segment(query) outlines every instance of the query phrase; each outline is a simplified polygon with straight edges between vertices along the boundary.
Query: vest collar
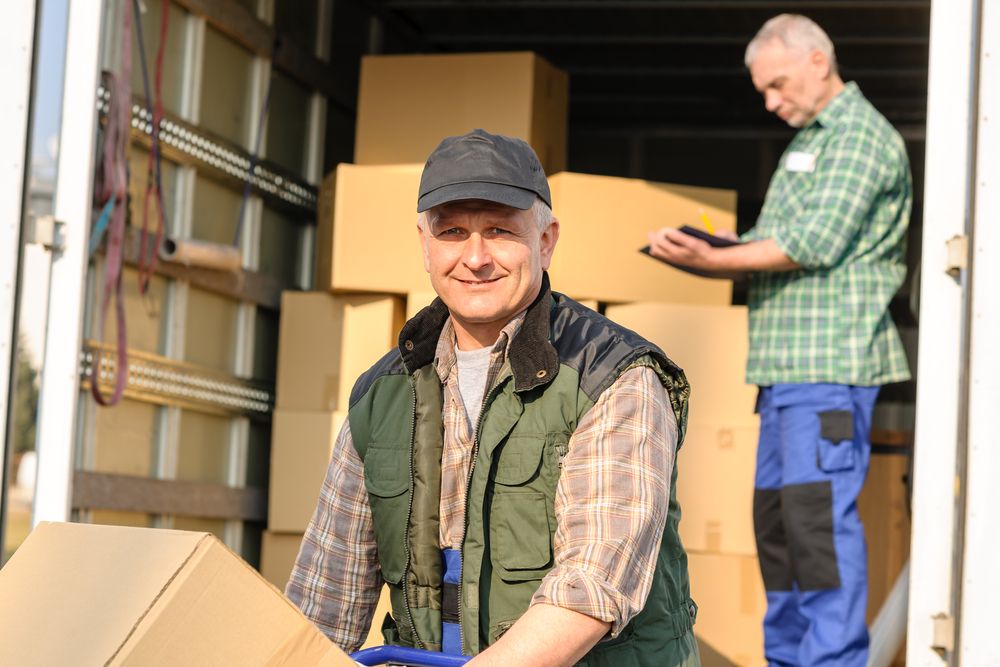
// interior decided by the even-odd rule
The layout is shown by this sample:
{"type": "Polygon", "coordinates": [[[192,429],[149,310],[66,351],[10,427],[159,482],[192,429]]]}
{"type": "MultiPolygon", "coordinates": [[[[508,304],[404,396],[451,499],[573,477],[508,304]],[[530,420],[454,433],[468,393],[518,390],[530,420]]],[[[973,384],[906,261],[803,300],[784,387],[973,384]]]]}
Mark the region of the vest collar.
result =
{"type": "MultiPolygon", "coordinates": [[[[542,284],[538,295],[526,311],[524,322],[510,344],[508,361],[512,370],[515,392],[523,392],[551,382],[557,373],[559,366],[558,354],[550,342],[550,326],[552,310],[554,305],[547,273],[543,273],[542,284]]],[[[412,374],[418,369],[433,362],[439,338],[450,312],[439,297],[404,325],[399,337],[398,346],[402,361],[408,373],[412,374]]]]}

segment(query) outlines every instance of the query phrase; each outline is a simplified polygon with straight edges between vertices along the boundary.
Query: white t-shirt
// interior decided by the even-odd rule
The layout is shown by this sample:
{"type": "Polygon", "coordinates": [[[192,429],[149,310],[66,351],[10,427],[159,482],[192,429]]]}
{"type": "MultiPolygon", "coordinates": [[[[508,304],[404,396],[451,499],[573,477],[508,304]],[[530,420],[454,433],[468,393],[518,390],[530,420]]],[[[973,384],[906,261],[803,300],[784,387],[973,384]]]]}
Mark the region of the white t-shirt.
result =
{"type": "Polygon", "coordinates": [[[475,430],[478,419],[482,406],[492,347],[484,347],[479,349],[464,351],[455,347],[458,376],[458,389],[464,405],[471,429],[475,430]]]}

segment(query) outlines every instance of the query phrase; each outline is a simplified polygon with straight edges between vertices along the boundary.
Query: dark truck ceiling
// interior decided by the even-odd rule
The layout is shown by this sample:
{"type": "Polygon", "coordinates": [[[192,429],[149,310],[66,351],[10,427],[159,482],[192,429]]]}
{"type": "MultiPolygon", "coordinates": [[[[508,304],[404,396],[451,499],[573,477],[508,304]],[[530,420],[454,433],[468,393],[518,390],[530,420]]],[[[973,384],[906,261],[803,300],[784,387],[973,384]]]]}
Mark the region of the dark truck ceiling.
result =
{"type": "Polygon", "coordinates": [[[922,136],[925,113],[930,0],[802,0],[795,2],[748,0],[371,0],[365,3],[383,20],[386,30],[398,32],[420,52],[533,50],[571,75],[571,123],[574,130],[631,135],[707,134],[714,136],[759,136],[760,132],[782,131],[782,124],[765,112],[743,66],[744,47],[767,17],[789,11],[807,14],[827,30],[835,44],[844,77],[856,80],[871,100],[909,137],[922,136]]]}

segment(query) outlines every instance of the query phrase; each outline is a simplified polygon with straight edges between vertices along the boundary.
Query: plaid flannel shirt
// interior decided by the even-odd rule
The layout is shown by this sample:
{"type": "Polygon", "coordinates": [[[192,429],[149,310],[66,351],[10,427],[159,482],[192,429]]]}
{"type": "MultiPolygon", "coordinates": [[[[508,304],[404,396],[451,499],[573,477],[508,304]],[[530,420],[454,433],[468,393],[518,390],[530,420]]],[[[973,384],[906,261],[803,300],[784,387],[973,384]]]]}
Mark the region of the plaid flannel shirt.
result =
{"type": "Polygon", "coordinates": [[[905,380],[910,377],[904,351],[887,306],[905,278],[905,243],[912,199],[910,168],[902,138],[851,81],[789,144],[771,181],[757,225],[742,237],[746,241],[771,239],[803,269],[786,272],[762,272],[752,275],[749,295],[750,335],[747,382],[764,386],[779,383],[833,383],[870,386],[905,380]]]}

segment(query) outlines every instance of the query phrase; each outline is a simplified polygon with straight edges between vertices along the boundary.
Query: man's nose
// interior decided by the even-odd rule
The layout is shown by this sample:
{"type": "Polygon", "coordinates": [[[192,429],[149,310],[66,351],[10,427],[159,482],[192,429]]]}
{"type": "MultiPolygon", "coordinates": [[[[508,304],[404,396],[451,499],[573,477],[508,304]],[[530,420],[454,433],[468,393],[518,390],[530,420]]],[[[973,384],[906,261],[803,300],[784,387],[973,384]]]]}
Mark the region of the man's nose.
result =
{"type": "Polygon", "coordinates": [[[765,92],[765,106],[768,112],[773,112],[780,106],[781,98],[779,94],[775,91],[770,91],[765,92]]]}
{"type": "Polygon", "coordinates": [[[471,271],[477,271],[490,264],[492,260],[488,244],[479,233],[472,233],[467,240],[465,246],[463,256],[463,262],[471,271]]]}

